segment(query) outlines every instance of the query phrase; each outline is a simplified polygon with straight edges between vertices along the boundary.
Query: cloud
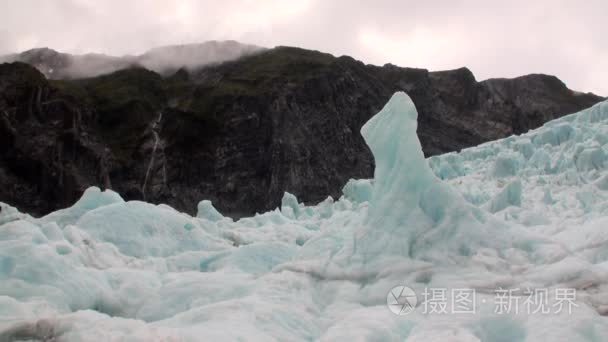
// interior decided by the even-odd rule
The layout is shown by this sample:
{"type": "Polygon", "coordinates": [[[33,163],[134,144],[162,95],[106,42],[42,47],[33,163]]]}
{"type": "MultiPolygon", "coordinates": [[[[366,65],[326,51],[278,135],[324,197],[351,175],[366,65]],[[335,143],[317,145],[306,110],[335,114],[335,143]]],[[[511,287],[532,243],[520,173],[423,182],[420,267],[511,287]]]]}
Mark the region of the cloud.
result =
{"type": "Polygon", "coordinates": [[[571,88],[608,95],[608,50],[604,41],[608,28],[604,23],[604,14],[608,12],[608,3],[603,0],[588,0],[583,2],[568,0],[509,1],[455,0],[416,1],[402,0],[353,1],[345,0],[224,0],[220,1],[200,0],[129,0],[57,0],[51,1],[21,0],[0,3],[0,53],[4,53],[45,46],[68,52],[99,52],[118,55],[141,53],[150,48],[163,45],[230,39],[263,46],[288,45],[320,50],[338,55],[347,54],[369,63],[421,67],[436,70],[468,66],[480,80],[495,77],[511,77],[531,73],[547,73],[557,75],[571,88]]]}

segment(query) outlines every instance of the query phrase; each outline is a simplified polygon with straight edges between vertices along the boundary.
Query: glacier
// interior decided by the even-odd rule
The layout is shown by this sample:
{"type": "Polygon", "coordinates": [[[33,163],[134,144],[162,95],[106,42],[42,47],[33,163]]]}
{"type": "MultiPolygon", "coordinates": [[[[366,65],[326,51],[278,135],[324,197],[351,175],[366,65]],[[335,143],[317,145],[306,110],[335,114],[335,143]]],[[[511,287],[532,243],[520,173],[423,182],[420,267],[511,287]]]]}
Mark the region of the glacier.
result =
{"type": "Polygon", "coordinates": [[[234,221],[218,212],[209,200],[200,201],[197,216],[190,216],[165,205],[123,200],[119,194],[90,187],[73,206],[37,219],[0,202],[0,341],[26,340],[57,341],[198,341],[202,340],[355,341],[605,341],[608,334],[608,101],[550,122],[533,131],[453,153],[425,159],[417,135],[417,110],[406,93],[396,93],[381,111],[360,130],[377,163],[373,180],[349,180],[340,199],[330,198],[314,206],[303,205],[293,194],[285,193],[279,209],[234,221]],[[562,289],[576,290],[571,312],[496,311],[497,292],[507,289],[519,297],[526,289],[547,291],[546,305],[556,307],[562,289]],[[474,313],[428,312],[423,307],[452,300],[456,289],[475,291],[474,313]],[[406,315],[394,315],[387,306],[387,294],[397,285],[409,286],[418,296],[416,308],[406,315]]]}

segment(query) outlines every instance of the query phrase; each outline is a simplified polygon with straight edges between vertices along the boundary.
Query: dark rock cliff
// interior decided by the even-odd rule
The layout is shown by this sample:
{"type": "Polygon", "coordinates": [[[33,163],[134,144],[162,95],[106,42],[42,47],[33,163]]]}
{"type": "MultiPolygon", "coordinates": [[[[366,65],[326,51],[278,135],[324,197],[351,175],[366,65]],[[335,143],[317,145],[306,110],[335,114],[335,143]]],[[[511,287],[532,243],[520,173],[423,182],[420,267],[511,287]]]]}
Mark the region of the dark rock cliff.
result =
{"type": "Polygon", "coordinates": [[[330,195],[336,198],[347,179],[372,177],[373,158],[359,133],[360,127],[379,110],[395,91],[404,90],[412,97],[419,111],[419,134],[425,153],[430,155],[457,150],[538,127],[548,120],[588,107],[601,100],[598,96],[573,92],[554,76],[530,75],[512,79],[495,79],[478,82],[467,68],[437,72],[386,65],[382,67],[366,65],[349,57],[340,57],[296,48],[280,47],[219,65],[187,71],[183,69],[167,77],[139,68],[132,68],[93,78],[74,80],[49,80],[29,65],[18,63],[0,65],[0,200],[27,212],[41,214],[72,204],[86,187],[93,185],[114,189],[127,198],[166,203],[180,210],[194,212],[199,199],[210,199],[224,214],[239,216],[277,207],[284,191],[289,191],[305,202],[318,202],[330,195]]]}

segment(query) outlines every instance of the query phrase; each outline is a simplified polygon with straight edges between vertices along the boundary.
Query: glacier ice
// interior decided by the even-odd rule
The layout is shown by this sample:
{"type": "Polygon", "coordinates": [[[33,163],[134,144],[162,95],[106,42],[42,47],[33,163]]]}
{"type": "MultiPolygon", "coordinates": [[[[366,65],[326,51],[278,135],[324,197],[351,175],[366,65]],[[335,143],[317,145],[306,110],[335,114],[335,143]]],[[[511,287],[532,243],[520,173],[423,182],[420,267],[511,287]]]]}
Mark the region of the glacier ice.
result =
{"type": "Polygon", "coordinates": [[[216,222],[224,219],[224,216],[220,213],[216,209],[209,200],[202,200],[197,206],[197,217],[206,219],[213,222],[216,222]]]}
{"type": "Polygon", "coordinates": [[[504,187],[490,202],[488,209],[491,213],[495,213],[499,211],[503,210],[510,206],[521,206],[522,189],[522,185],[520,179],[516,179],[504,187]]]}
{"type": "Polygon", "coordinates": [[[350,179],[347,183],[342,190],[344,197],[350,201],[358,204],[368,202],[371,200],[373,186],[372,185],[372,180],[358,179],[350,179]]]}
{"type": "Polygon", "coordinates": [[[464,150],[425,159],[416,135],[417,113],[410,97],[398,92],[361,130],[377,165],[373,180],[350,180],[344,187],[341,199],[329,198],[313,207],[302,204],[291,194],[285,193],[279,209],[234,221],[218,212],[209,200],[200,201],[195,218],[166,206],[125,200],[111,190],[88,189],[73,206],[36,219],[0,202],[0,341],[23,340],[93,341],[307,340],[510,341],[603,341],[608,337],[608,102],[553,121],[533,131],[464,150]],[[553,295],[562,287],[577,290],[574,314],[495,313],[495,289],[545,289],[553,295]],[[422,299],[421,294],[428,288],[473,289],[477,292],[476,314],[425,313],[420,308],[436,297],[422,299]],[[420,295],[417,309],[406,316],[396,316],[386,308],[386,294],[396,285],[407,285],[420,295]]]}
{"type": "MultiPolygon", "coordinates": [[[[417,121],[417,112],[411,99],[404,93],[396,93],[382,110],[365,124],[361,131],[375,158],[374,184],[369,202],[368,214],[361,226],[355,229],[352,251],[342,250],[340,256],[345,254],[350,268],[357,261],[364,263],[386,262],[386,257],[400,257],[430,260],[438,262],[455,261],[482,247],[510,246],[517,235],[508,236],[506,227],[501,227],[500,223],[488,224],[491,219],[479,209],[465,202],[460,194],[454,191],[436,177],[424,157],[420,143],[416,135],[417,121]]],[[[375,269],[381,266],[373,265],[375,269]]]]}

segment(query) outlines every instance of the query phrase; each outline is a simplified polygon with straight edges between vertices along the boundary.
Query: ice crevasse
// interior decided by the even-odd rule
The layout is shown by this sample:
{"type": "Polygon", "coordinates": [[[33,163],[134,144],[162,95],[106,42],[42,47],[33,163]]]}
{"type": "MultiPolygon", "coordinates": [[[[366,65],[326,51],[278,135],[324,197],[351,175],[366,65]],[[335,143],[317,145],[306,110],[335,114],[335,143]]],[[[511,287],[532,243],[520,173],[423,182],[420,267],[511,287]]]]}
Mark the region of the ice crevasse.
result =
{"type": "MultiPolygon", "coordinates": [[[[36,219],[1,202],[0,218],[0,340],[113,341],[291,340],[525,341],[600,341],[608,339],[608,171],[608,102],[554,121],[536,130],[454,153],[425,159],[416,132],[418,111],[406,93],[396,93],[381,111],[364,126],[361,131],[374,156],[376,167],[373,180],[350,180],[339,200],[329,198],[315,206],[302,205],[293,195],[285,193],[280,209],[235,221],[220,214],[209,201],[201,201],[195,218],[166,206],[124,200],[115,192],[89,188],[73,206],[36,219]],[[495,289],[544,289],[553,294],[562,287],[576,290],[573,312],[535,314],[527,311],[496,313],[495,289]],[[474,314],[424,311],[428,302],[448,301],[453,289],[475,290],[474,314]],[[418,294],[418,307],[407,315],[394,315],[387,307],[387,294],[395,285],[406,285],[418,294]],[[421,295],[429,289],[447,289],[448,299],[421,295]]],[[[546,305],[555,305],[555,296],[548,296],[546,305]]]]}

